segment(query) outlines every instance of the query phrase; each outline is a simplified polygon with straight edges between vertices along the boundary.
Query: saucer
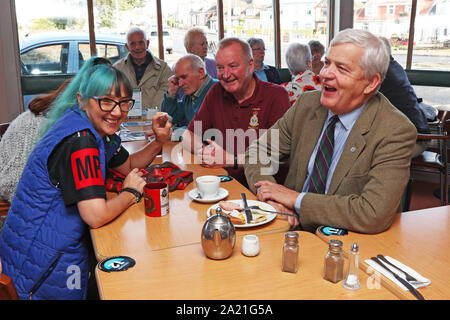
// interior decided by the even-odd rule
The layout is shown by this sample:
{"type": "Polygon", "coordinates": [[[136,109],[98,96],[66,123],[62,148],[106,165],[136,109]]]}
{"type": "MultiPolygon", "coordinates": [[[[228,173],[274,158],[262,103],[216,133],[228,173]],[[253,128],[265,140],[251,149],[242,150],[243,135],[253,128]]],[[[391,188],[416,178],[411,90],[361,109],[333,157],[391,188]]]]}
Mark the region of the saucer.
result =
{"type": "Polygon", "coordinates": [[[216,195],[212,197],[204,198],[197,198],[198,194],[198,190],[199,189],[195,188],[188,193],[188,194],[191,199],[195,201],[203,203],[207,203],[216,202],[223,199],[227,197],[229,193],[228,192],[227,190],[223,188],[219,188],[219,189],[216,195]]]}

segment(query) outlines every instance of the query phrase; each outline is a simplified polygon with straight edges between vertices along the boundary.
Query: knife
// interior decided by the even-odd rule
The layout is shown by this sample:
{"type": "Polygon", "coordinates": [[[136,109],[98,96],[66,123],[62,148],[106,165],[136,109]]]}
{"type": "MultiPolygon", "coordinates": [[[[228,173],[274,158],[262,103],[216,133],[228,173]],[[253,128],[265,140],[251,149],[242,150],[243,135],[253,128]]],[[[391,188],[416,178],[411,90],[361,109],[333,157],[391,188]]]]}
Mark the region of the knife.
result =
{"type": "Polygon", "coordinates": [[[371,257],[371,259],[381,266],[391,274],[409,290],[417,299],[421,300],[425,300],[423,296],[409,283],[404,279],[399,276],[395,273],[390,270],[386,265],[377,258],[375,257],[371,257]]]}
{"type": "Polygon", "coordinates": [[[379,259],[388,265],[393,267],[401,272],[405,275],[407,281],[410,282],[419,282],[418,280],[409,274],[405,271],[393,264],[384,257],[383,255],[379,254],[377,256],[378,260],[379,259]]]}
{"type": "Polygon", "coordinates": [[[246,215],[247,223],[247,224],[251,222],[253,218],[252,215],[251,211],[248,206],[245,193],[241,193],[241,197],[243,202],[244,207],[244,211],[246,215]]]}

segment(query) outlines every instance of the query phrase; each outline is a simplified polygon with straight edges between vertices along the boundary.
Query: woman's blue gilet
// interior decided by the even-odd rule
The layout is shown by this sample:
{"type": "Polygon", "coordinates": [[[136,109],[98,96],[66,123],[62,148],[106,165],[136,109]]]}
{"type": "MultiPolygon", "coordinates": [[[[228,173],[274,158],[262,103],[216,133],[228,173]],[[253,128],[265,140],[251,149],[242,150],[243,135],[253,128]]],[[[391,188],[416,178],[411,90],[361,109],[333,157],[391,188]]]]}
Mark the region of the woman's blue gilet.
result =
{"type": "Polygon", "coordinates": [[[48,172],[47,165],[48,158],[56,146],[65,138],[80,130],[88,129],[94,134],[97,141],[103,180],[106,176],[106,165],[120,144],[120,139],[116,136],[106,144],[106,152],[104,142],[93,127],[86,115],[77,105],[68,110],[64,114],[51,128],[36,145],[29,158],[20,181],[3,229],[0,235],[0,255],[3,267],[3,273],[11,277],[21,299],[85,299],[89,272],[88,255],[90,249],[88,227],[81,218],[76,205],[65,206],[61,191],[51,183],[48,172]]]}

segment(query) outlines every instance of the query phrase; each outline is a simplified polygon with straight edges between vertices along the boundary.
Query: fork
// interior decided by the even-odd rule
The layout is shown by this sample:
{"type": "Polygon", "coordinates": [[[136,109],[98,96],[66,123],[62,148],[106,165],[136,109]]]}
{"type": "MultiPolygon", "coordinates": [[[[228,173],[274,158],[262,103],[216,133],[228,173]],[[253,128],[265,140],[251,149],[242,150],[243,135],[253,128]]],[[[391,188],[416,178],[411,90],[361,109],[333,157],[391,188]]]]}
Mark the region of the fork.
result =
{"type": "Polygon", "coordinates": [[[419,285],[425,283],[425,282],[417,280],[417,279],[406,272],[390,262],[382,255],[378,253],[377,257],[384,262],[389,265],[393,267],[401,272],[405,275],[407,281],[415,285],[419,285]]]}

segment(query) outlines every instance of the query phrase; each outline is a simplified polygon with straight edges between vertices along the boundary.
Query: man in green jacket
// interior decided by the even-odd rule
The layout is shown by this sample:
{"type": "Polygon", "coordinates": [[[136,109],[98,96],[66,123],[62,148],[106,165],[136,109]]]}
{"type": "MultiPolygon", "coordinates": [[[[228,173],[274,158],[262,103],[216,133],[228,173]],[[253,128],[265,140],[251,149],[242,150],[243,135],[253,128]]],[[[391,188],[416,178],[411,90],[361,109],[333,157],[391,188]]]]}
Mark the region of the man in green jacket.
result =
{"type": "Polygon", "coordinates": [[[116,62],[114,66],[126,74],[130,81],[134,90],[140,90],[142,98],[141,105],[143,109],[156,107],[160,110],[164,94],[169,89],[168,78],[172,75],[172,71],[166,62],[156,57],[148,50],[149,42],[144,31],[137,27],[133,27],[127,34],[127,42],[125,46],[129,52],[127,56],[116,62]]]}
{"type": "Polygon", "coordinates": [[[169,78],[169,91],[164,95],[164,99],[162,103],[162,111],[168,113],[172,118],[172,123],[177,127],[186,127],[192,119],[200,107],[207,93],[211,87],[218,80],[211,78],[206,72],[205,62],[199,56],[192,54],[187,54],[179,59],[174,66],[174,71],[175,75],[169,78]],[[176,94],[179,88],[182,88],[185,94],[181,100],[177,100],[176,94]]]}
{"type": "Polygon", "coordinates": [[[245,159],[245,173],[249,186],[257,195],[259,200],[273,204],[277,211],[297,213],[299,218],[288,218],[291,225],[313,233],[319,225],[332,226],[362,233],[379,233],[390,227],[397,212],[404,189],[408,181],[412,150],[416,140],[417,132],[413,124],[382,95],[377,91],[385,76],[389,61],[389,55],[380,39],[367,31],[348,29],[338,33],[331,43],[325,57],[325,65],[321,70],[322,90],[303,93],[299,99],[271,129],[248,148],[245,159]],[[284,185],[277,184],[266,164],[256,157],[267,152],[280,155],[269,160],[291,163],[284,185]]]}

